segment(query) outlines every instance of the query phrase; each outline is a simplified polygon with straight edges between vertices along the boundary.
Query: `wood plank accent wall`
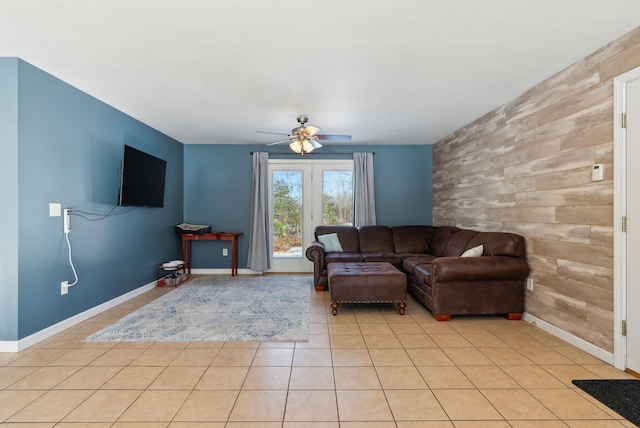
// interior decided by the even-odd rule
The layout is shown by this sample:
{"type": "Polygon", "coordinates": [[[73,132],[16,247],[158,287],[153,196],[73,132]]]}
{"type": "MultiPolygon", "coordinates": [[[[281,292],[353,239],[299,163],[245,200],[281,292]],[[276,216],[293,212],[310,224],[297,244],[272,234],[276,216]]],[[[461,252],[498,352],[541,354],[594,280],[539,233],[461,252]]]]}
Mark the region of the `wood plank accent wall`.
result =
{"type": "Polygon", "coordinates": [[[510,102],[496,109],[436,143],[433,149],[433,216],[435,225],[450,225],[478,230],[514,232],[525,236],[535,291],[527,291],[525,303],[527,312],[607,351],[613,352],[613,77],[640,66],[640,26],[634,30],[537,85],[510,102]],[[591,182],[591,167],[603,162],[605,170],[605,181],[591,182]]]}

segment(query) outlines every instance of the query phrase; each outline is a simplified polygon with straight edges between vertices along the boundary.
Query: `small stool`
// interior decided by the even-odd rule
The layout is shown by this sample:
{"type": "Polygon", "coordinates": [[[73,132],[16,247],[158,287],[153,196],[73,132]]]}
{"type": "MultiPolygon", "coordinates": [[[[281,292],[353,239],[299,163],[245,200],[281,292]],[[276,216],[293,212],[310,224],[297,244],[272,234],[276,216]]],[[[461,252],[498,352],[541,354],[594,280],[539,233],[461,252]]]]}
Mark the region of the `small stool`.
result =
{"type": "Polygon", "coordinates": [[[367,262],[345,263],[334,262],[328,264],[327,270],[332,312],[335,316],[340,303],[398,303],[399,315],[404,315],[406,305],[407,285],[407,277],[390,263],[386,262],[367,262]]]}

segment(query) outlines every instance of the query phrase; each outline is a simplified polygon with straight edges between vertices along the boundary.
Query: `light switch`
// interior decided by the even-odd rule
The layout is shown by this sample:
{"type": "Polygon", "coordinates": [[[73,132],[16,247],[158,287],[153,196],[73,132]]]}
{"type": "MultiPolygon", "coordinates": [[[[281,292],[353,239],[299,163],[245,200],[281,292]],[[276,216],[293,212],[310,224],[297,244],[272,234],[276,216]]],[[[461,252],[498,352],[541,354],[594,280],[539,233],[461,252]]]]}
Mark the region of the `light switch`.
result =
{"type": "Polygon", "coordinates": [[[592,181],[602,181],[604,178],[604,165],[602,164],[594,164],[592,168],[592,181]]]}
{"type": "Polygon", "coordinates": [[[49,216],[53,217],[54,216],[61,216],[61,203],[50,203],[49,206],[49,216]]]}

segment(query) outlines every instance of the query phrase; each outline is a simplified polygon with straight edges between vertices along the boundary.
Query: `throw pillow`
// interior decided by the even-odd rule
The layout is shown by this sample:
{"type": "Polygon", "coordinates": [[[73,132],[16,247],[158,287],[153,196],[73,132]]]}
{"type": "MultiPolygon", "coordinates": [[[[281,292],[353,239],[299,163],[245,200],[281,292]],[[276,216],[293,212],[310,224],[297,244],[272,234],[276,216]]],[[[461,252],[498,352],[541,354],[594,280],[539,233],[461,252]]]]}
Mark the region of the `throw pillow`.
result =
{"type": "Polygon", "coordinates": [[[323,244],[325,248],[325,252],[344,252],[336,232],[331,234],[326,234],[318,236],[318,240],[323,244]]]}
{"type": "Polygon", "coordinates": [[[464,252],[460,257],[477,257],[482,256],[483,252],[483,246],[482,244],[475,247],[469,249],[464,252]]]}

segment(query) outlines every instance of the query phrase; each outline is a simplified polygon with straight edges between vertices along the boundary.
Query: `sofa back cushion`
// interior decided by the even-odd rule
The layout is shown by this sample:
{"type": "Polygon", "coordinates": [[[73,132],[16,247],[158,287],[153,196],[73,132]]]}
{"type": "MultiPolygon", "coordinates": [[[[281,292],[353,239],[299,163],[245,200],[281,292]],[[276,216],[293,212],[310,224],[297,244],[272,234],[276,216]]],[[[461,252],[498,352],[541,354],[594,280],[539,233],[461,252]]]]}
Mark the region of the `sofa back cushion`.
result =
{"type": "Polygon", "coordinates": [[[443,256],[451,257],[460,256],[464,253],[466,249],[474,247],[473,246],[469,247],[468,245],[472,238],[479,233],[478,231],[463,229],[454,234],[449,241],[444,251],[443,256]]]}
{"type": "Polygon", "coordinates": [[[501,232],[478,232],[467,245],[467,249],[482,244],[484,247],[484,255],[497,256],[508,256],[524,258],[526,257],[526,244],[523,236],[511,233],[501,232]]]}
{"type": "Polygon", "coordinates": [[[344,252],[351,253],[358,253],[360,250],[359,245],[358,230],[352,226],[332,226],[328,225],[326,226],[322,225],[315,228],[314,233],[316,240],[318,240],[318,236],[328,234],[336,233],[344,252]]]}
{"type": "Polygon", "coordinates": [[[379,226],[376,225],[372,226],[362,226],[358,228],[359,234],[359,243],[361,252],[389,252],[393,253],[395,251],[392,230],[386,226],[379,226]]]}
{"type": "Polygon", "coordinates": [[[455,234],[461,230],[459,228],[451,226],[441,226],[436,228],[435,232],[430,244],[428,253],[439,257],[444,256],[446,246],[450,240],[455,234]]]}
{"type": "Polygon", "coordinates": [[[435,232],[435,227],[431,226],[413,225],[407,226],[396,226],[391,228],[392,230],[395,252],[399,254],[425,254],[429,252],[429,248],[435,232]]]}

